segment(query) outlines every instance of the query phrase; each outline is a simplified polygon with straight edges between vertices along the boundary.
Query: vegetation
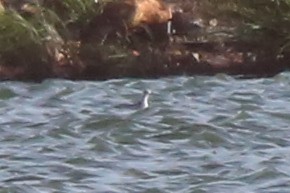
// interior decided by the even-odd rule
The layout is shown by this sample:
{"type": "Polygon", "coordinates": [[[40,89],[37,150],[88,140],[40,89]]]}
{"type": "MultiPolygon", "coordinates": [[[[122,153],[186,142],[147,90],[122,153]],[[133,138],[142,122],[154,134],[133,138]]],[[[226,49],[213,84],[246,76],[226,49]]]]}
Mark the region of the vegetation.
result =
{"type": "MultiPolygon", "coordinates": [[[[93,67],[100,69],[104,72],[119,73],[119,75],[126,75],[133,71],[138,74],[146,73],[137,70],[136,63],[140,62],[146,64],[146,58],[157,56],[161,64],[173,60],[157,55],[160,50],[168,49],[172,44],[168,38],[152,38],[151,32],[144,28],[143,32],[135,31],[129,37],[120,30],[110,37],[110,30],[101,32],[96,36],[85,32],[95,32],[91,25],[95,17],[102,14],[107,3],[115,0],[101,0],[97,3],[93,0],[45,0],[42,4],[33,4],[23,3],[14,7],[8,6],[0,1],[0,66],[25,67],[29,69],[50,69],[54,66],[77,66],[78,70],[88,71],[93,67]],[[139,57],[140,52],[153,54],[139,57]]],[[[192,7],[189,11],[193,19],[201,19],[205,24],[203,33],[212,34],[207,36],[203,40],[222,43],[227,41],[244,42],[262,49],[267,50],[277,56],[283,54],[289,58],[290,48],[290,0],[227,0],[223,1],[217,0],[192,0],[181,2],[192,7]],[[223,37],[222,42],[219,36],[221,31],[229,35],[223,37]],[[210,24],[211,19],[216,19],[218,24],[210,24]]],[[[180,5],[179,0],[175,0],[176,5],[180,5]]],[[[106,28],[99,25],[99,30],[106,28]]]]}
{"type": "Polygon", "coordinates": [[[237,30],[235,32],[235,36],[239,41],[241,40],[248,41],[260,44],[269,44],[273,46],[278,50],[289,51],[290,39],[289,40],[290,30],[290,0],[245,0],[241,1],[237,0],[228,0],[224,1],[212,0],[208,0],[203,2],[205,6],[204,8],[211,12],[211,16],[220,18],[222,20],[227,21],[233,26],[237,27],[237,30]]]}

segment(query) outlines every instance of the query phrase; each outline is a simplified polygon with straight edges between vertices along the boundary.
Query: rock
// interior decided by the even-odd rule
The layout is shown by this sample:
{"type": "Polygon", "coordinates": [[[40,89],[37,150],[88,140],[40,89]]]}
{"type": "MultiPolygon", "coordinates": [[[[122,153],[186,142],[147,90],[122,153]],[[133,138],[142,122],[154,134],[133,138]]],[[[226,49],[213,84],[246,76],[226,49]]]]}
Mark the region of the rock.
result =
{"type": "Polygon", "coordinates": [[[165,23],[172,18],[172,12],[170,6],[161,0],[122,0],[118,1],[114,1],[106,3],[103,9],[102,13],[93,18],[87,27],[81,32],[82,39],[98,38],[103,42],[108,39],[121,38],[128,37],[129,34],[135,32],[135,30],[142,29],[148,32],[148,26],[153,25],[165,23]]]}
{"type": "Polygon", "coordinates": [[[134,13],[129,24],[132,27],[136,27],[140,26],[144,24],[149,24],[147,25],[154,24],[165,23],[169,20],[172,19],[172,11],[170,6],[165,3],[161,0],[133,0],[134,4],[133,4],[135,8],[134,13]]]}

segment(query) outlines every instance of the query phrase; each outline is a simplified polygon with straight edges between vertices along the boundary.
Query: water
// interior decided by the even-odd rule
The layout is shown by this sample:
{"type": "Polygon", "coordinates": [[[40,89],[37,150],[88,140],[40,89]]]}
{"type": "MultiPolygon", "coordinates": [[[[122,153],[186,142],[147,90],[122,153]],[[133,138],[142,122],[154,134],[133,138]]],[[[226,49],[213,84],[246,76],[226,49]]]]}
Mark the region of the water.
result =
{"type": "Polygon", "coordinates": [[[213,77],[175,77],[152,80],[128,79],[112,80],[103,82],[89,81],[48,80],[41,83],[6,82],[0,83],[0,192],[18,193],[44,193],[115,192],[136,192],[226,193],[289,193],[290,186],[290,73],[282,73],[272,78],[256,79],[240,79],[220,74],[213,77]],[[151,89],[153,93],[150,99],[150,108],[143,110],[119,109],[114,106],[138,100],[145,88],[151,89]]]}

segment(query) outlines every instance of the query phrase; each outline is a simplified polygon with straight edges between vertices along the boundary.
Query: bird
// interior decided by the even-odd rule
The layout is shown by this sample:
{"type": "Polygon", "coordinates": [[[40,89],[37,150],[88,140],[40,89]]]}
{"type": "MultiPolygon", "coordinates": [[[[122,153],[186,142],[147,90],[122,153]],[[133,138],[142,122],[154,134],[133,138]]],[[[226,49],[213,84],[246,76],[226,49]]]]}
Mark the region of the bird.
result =
{"type": "Polygon", "coordinates": [[[143,91],[143,95],[141,100],[137,103],[140,107],[140,108],[145,109],[149,107],[149,103],[148,100],[149,102],[149,97],[152,92],[151,90],[147,89],[143,91]]]}
{"type": "Polygon", "coordinates": [[[116,108],[120,108],[135,109],[147,109],[149,106],[149,97],[152,92],[151,90],[147,89],[143,91],[143,94],[141,99],[135,103],[131,104],[121,104],[116,106],[116,108]]]}

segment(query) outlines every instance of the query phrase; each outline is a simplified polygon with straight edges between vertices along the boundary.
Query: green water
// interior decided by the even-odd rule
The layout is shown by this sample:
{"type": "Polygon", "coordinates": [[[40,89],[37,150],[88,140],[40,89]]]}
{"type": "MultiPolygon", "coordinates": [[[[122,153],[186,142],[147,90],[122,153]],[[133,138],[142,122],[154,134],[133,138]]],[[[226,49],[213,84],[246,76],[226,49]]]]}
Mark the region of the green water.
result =
{"type": "Polygon", "coordinates": [[[82,81],[48,80],[41,83],[0,82],[0,192],[40,193],[75,193],[84,192],[88,193],[103,192],[111,193],[124,192],[138,192],[225,193],[289,193],[290,187],[290,73],[283,73],[271,78],[257,79],[240,79],[224,75],[219,75],[212,77],[175,77],[152,80],[124,79],[101,82],[95,81],[82,81]],[[144,110],[120,109],[115,107],[120,104],[133,102],[139,99],[143,89],[151,89],[153,93],[150,99],[150,108],[144,110]]]}

